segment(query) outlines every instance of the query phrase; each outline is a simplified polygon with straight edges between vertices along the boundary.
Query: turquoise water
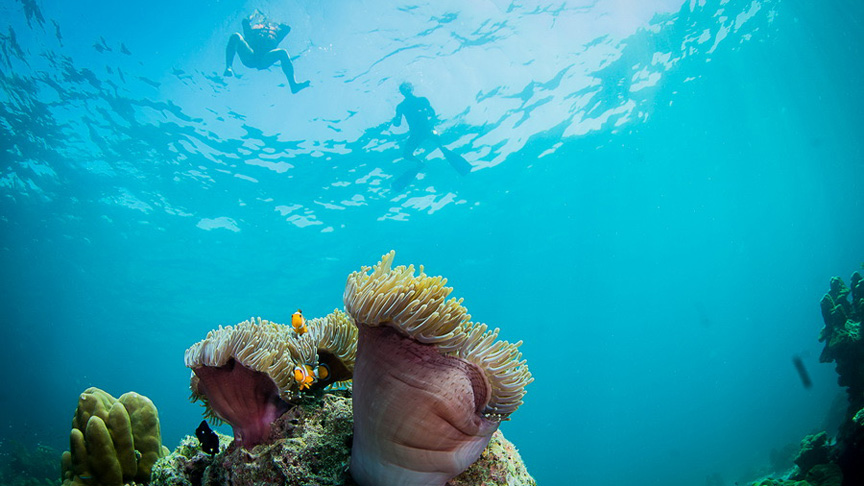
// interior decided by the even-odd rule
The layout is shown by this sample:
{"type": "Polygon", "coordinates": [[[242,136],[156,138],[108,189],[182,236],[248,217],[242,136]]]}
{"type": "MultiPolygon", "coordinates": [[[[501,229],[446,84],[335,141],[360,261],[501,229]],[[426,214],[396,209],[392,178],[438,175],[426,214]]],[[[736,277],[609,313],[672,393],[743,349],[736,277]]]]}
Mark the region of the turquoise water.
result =
{"type": "Polygon", "coordinates": [[[667,485],[733,484],[767,472],[770,452],[824,427],[838,389],[832,366],[818,363],[819,300],[833,274],[846,278],[864,262],[864,101],[860,2],[609,0],[547,3],[482,1],[149,2],[128,7],[115,3],[18,0],[0,4],[0,240],[3,389],[0,393],[1,441],[67,447],[70,420],[80,391],[95,385],[117,396],[132,389],[151,398],[160,410],[164,443],[172,448],[200,422],[201,407],[190,403],[183,351],[212,328],[259,316],[285,323],[296,308],[319,317],[340,306],[346,275],[395,248],[397,264],[425,264],[427,273],[446,276],[475,319],[501,328],[504,339],[518,341],[536,380],[504,432],[516,445],[540,485],[667,485]],[[300,80],[311,80],[311,87],[292,96],[278,67],[259,72],[234,63],[236,78],[222,78],[226,39],[255,7],[293,27],[285,42],[300,80]],[[438,112],[443,142],[475,167],[466,177],[454,172],[438,150],[428,150],[420,176],[402,192],[389,186],[408,166],[400,157],[406,129],[390,127],[402,81],[410,81],[438,112]],[[804,390],[790,359],[800,355],[815,384],[804,390]]]}

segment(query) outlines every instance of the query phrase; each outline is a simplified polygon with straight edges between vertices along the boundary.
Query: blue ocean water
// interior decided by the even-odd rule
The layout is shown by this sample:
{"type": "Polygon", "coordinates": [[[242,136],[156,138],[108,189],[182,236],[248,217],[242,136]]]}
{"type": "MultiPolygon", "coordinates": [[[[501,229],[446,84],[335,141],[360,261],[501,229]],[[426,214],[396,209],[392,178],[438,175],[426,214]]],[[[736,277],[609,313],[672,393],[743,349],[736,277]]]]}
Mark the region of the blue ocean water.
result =
{"type": "Polygon", "coordinates": [[[517,445],[531,473],[542,485],[730,485],[767,473],[770,452],[831,425],[831,404],[840,392],[832,366],[818,363],[819,301],[832,275],[847,277],[864,263],[864,75],[861,3],[788,0],[592,0],[566,2],[236,1],[113,3],[103,1],[9,0],[0,5],[0,339],[3,343],[0,441],[65,447],[78,393],[95,385],[116,396],[132,389],[151,398],[159,408],[164,442],[172,448],[201,421],[201,407],[190,403],[183,351],[213,328],[257,316],[285,323],[295,308],[319,317],[340,306],[346,275],[395,248],[397,264],[424,264],[428,274],[446,276],[475,319],[501,328],[503,339],[525,341],[521,348],[534,376],[523,405],[501,429],[517,445]],[[225,42],[254,8],[293,27],[282,45],[293,55],[298,80],[311,80],[311,87],[292,96],[278,67],[258,72],[234,62],[237,77],[223,78],[225,42]],[[407,130],[390,125],[405,80],[438,111],[443,143],[473,164],[473,172],[462,177],[430,146],[419,177],[401,192],[390,185],[408,167],[400,154],[407,130]],[[815,383],[804,389],[790,359],[800,355],[815,383]]]}

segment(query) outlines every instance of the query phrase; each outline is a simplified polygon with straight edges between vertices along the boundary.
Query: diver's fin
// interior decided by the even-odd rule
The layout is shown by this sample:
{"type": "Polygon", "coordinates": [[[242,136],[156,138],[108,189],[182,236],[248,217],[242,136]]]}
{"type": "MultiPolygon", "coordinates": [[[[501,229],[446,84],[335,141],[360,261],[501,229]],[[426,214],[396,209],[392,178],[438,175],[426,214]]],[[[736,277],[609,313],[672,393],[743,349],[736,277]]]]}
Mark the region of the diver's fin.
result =
{"type": "Polygon", "coordinates": [[[391,184],[391,188],[395,191],[400,192],[405,189],[408,185],[412,183],[422,168],[422,164],[417,161],[414,165],[402,174],[393,180],[391,184]]]}
{"type": "Polygon", "coordinates": [[[442,146],[440,149],[443,154],[452,167],[461,175],[465,175],[471,172],[473,166],[468,162],[461,156],[447,149],[442,146]]]}

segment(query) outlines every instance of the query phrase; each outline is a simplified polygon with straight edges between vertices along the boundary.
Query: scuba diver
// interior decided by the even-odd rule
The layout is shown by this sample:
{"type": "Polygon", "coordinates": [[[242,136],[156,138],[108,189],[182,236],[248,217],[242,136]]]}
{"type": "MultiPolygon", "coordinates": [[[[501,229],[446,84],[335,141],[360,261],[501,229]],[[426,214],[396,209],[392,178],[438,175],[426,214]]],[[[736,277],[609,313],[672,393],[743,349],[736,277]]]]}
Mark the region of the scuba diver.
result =
{"type": "Polygon", "coordinates": [[[427,98],[414,95],[412,83],[404,82],[399,86],[400,93],[404,96],[404,100],[397,106],[395,115],[392,121],[393,126],[400,127],[403,116],[407,122],[409,130],[409,136],[403,148],[403,157],[413,163],[413,167],[392,182],[393,189],[400,190],[407,186],[419,172],[423,163],[413,154],[425,140],[431,140],[437,148],[441,150],[446,159],[456,171],[463,175],[471,171],[472,167],[464,158],[444,147],[437,132],[434,128],[437,117],[435,112],[427,98]]]}
{"type": "Polygon", "coordinates": [[[292,93],[296,93],[310,85],[309,80],[299,83],[295,80],[293,64],[287,50],[276,47],[291,30],[289,25],[283,23],[277,24],[269,21],[257,8],[250,16],[242,20],[243,34],[235,33],[230,36],[226,49],[226,68],[223,75],[229,77],[234,75],[232,67],[235,54],[239,55],[241,62],[248,67],[260,70],[267,69],[278,61],[289,83],[292,93]]]}

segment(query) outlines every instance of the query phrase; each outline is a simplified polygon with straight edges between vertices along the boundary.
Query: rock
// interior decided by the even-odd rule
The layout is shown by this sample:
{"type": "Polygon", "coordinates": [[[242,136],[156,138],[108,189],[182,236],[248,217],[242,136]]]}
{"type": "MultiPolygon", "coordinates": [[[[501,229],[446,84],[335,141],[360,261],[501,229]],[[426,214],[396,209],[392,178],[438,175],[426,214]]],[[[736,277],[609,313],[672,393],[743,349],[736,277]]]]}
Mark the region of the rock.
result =
{"type": "MultiPolygon", "coordinates": [[[[201,451],[199,442],[192,436],[187,436],[173,453],[158,460],[153,468],[150,484],[156,486],[248,486],[264,484],[276,486],[356,486],[348,471],[353,433],[351,390],[332,390],[305,397],[273,424],[269,440],[248,450],[234,444],[229,437],[220,434],[220,452],[211,457],[201,451]]],[[[446,486],[532,486],[536,484],[527,471],[515,447],[498,430],[480,457],[470,468],[449,482],[446,486]]]]}

